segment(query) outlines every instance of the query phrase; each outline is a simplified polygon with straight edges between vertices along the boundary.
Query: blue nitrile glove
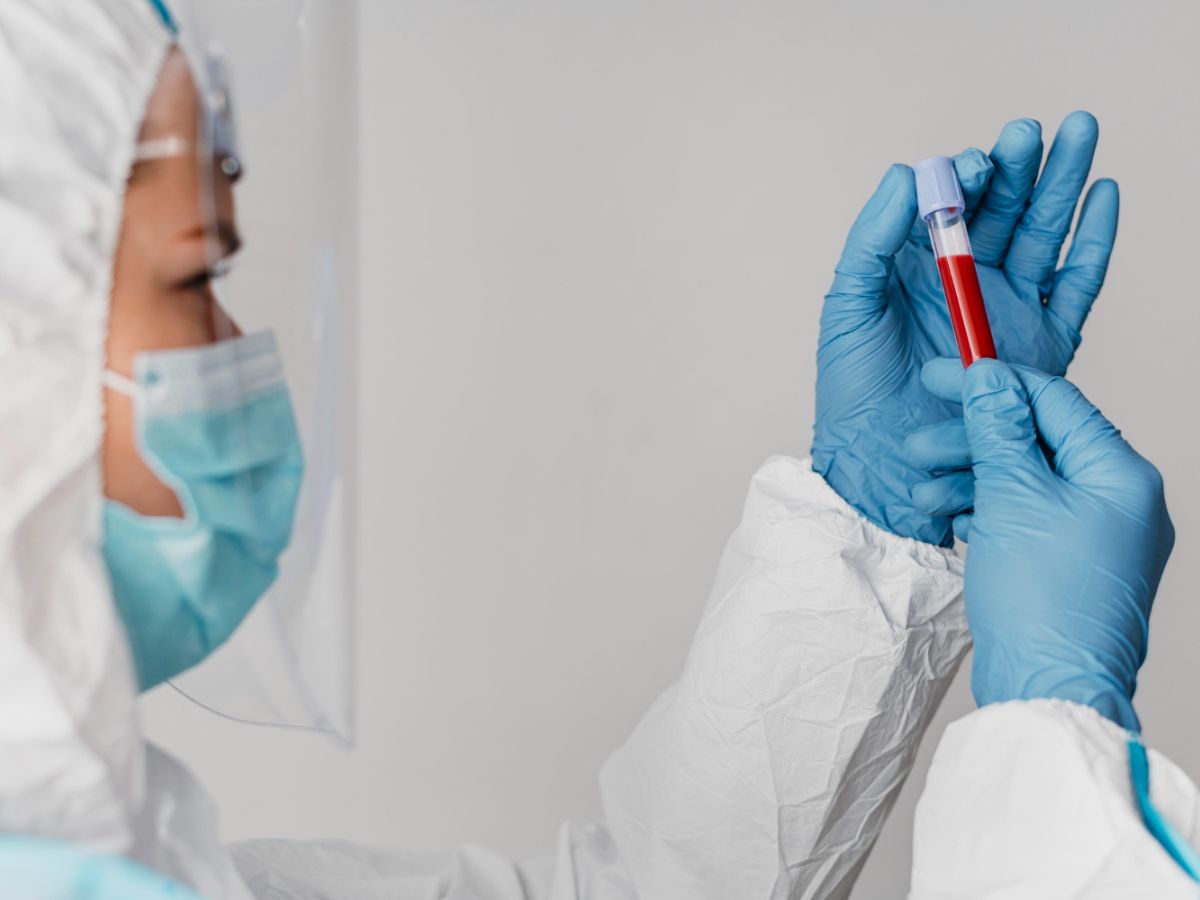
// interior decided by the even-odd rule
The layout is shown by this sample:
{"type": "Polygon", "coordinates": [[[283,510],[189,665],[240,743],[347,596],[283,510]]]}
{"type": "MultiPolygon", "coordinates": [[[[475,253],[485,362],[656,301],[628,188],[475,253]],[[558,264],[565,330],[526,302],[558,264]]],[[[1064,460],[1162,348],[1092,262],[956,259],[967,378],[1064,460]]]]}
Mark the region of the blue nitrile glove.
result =
{"type": "MultiPolygon", "coordinates": [[[[957,352],[950,320],[925,224],[917,220],[915,186],[911,169],[893,165],[852,228],[822,313],[813,448],[814,467],[846,501],[874,522],[899,535],[947,546],[952,540],[950,519],[922,513],[911,504],[911,488],[927,476],[906,462],[901,449],[907,434],[916,428],[955,415],[955,408],[922,390],[920,369],[927,360],[957,352]]],[[[1097,123],[1089,113],[1077,112],[1064,119],[1039,180],[1037,176],[1042,154],[1040,126],[1028,118],[1008,123],[989,156],[971,149],[955,158],[967,205],[969,229],[991,326],[1000,358],[1064,374],[1080,341],[1080,331],[1103,282],[1117,227],[1118,191],[1114,181],[1098,180],[1089,191],[1065,266],[1056,267],[1083,187],[1087,180],[1097,139],[1097,123]]]]}
{"type": "Polygon", "coordinates": [[[956,515],[955,531],[969,540],[965,582],[966,612],[974,643],[972,687],[979,705],[1013,699],[1056,698],[1088,705],[1127,729],[1140,729],[1132,704],[1138,671],[1146,655],[1150,609],[1174,542],[1174,530],[1165,505],[1161,475],[1070,382],[1030,369],[982,359],[964,374],[958,359],[939,359],[924,367],[924,383],[943,401],[962,400],[965,419],[917,431],[907,443],[910,462],[939,472],[973,464],[974,487],[957,473],[942,476],[914,490],[916,506],[932,515],[956,515]]]}
{"type": "Polygon", "coordinates": [[[0,896],[25,900],[201,900],[192,891],[126,859],[92,854],[67,843],[24,837],[0,837],[0,896]]]}

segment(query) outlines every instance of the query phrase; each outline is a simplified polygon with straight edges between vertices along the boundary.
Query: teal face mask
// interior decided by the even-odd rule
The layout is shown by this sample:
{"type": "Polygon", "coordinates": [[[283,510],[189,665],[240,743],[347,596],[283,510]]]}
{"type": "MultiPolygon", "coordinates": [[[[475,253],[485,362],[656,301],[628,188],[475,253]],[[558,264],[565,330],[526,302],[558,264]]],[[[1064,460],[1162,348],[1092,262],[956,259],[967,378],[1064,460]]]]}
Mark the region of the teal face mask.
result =
{"type": "Polygon", "coordinates": [[[133,397],[137,441],[142,457],[160,479],[175,491],[186,514],[183,519],[147,517],[111,500],[105,503],[103,553],[111,578],[113,594],[130,639],[142,691],[148,689],[201,662],[231,635],[278,575],[277,560],[289,543],[303,469],[302,450],[275,340],[268,332],[202,347],[138,354],[133,381],[108,371],[105,385],[133,397]]]}

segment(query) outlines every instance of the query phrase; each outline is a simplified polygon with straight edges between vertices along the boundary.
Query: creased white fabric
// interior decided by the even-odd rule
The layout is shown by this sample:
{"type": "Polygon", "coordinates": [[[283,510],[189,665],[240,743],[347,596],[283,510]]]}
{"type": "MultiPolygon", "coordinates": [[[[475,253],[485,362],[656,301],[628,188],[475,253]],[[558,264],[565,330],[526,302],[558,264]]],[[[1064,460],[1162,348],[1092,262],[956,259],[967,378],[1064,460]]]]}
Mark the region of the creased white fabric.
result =
{"type": "Polygon", "coordinates": [[[129,854],[139,862],[193,888],[201,895],[212,900],[252,900],[252,896],[243,883],[226,848],[219,841],[218,813],[216,805],[203,788],[183,765],[156,747],[148,744],[146,748],[147,770],[145,802],[141,805],[133,851],[129,854]]]}
{"type": "MultiPolygon", "coordinates": [[[[933,762],[916,815],[911,900],[1073,900],[1079,898],[1138,900],[1200,897],[1200,890],[1144,827],[1133,793],[1125,731],[1089,708],[1061,701],[1042,700],[988,705],[947,728],[933,762]]],[[[1149,750],[1151,798],[1159,810],[1194,846],[1200,846],[1200,793],[1186,775],[1163,755],[1149,750]]]]}
{"type": "Polygon", "coordinates": [[[0,831],[73,839],[111,853],[129,851],[143,794],[144,757],[136,716],[136,688],[123,630],[111,601],[99,547],[101,489],[99,459],[102,431],[101,385],[112,267],[134,142],[169,41],[145,2],[126,0],[0,0],[0,386],[0,694],[0,831]]]}
{"type": "MultiPolygon", "coordinates": [[[[143,742],[137,708],[137,684],[123,625],[114,606],[101,554],[102,379],[114,258],[121,228],[125,189],[146,108],[172,40],[147,0],[0,0],[0,717],[0,832],[68,840],[93,850],[136,858],[214,897],[240,900],[249,896],[216,836],[215,811],[184,769],[143,742]]],[[[0,896],[9,896],[0,871],[0,896]]]]}
{"type": "Polygon", "coordinates": [[[680,681],[651,709],[624,747],[609,760],[601,777],[605,812],[617,846],[641,897],[737,898],[845,898],[913,762],[919,740],[969,644],[961,600],[961,562],[952,552],[896,537],[872,525],[843,502],[805,462],[776,457],[754,477],[741,525],[726,548],[714,588],[680,681]]]}
{"type": "Polygon", "coordinates": [[[728,546],[681,679],[655,705],[605,767],[600,780],[607,821],[560,830],[556,856],[517,864],[475,847],[444,854],[407,854],[339,844],[249,843],[234,848],[240,871],[259,899],[419,900],[655,900],[719,898],[845,898],[913,761],[919,739],[968,644],[961,606],[961,561],[952,553],[886,534],[852,511],[804,462],[779,457],[766,463],[752,483],[742,522],[728,546]]]}
{"type": "Polygon", "coordinates": [[[585,897],[595,900],[630,900],[634,895],[603,824],[561,827],[557,855],[518,864],[483,848],[467,846],[445,853],[418,853],[388,850],[340,842],[251,841],[233,848],[239,870],[258,900],[316,900],[327,896],[354,900],[570,900],[585,897]]]}

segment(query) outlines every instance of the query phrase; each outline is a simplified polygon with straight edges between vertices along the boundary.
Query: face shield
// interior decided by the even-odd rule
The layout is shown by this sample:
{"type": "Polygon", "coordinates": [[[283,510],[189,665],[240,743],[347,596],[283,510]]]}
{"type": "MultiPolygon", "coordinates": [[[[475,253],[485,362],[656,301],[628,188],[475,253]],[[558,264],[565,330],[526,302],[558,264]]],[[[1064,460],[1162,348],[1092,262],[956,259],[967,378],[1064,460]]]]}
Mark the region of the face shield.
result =
{"type": "MultiPolygon", "coordinates": [[[[349,564],[353,491],[349,468],[354,421],[352,348],[355,278],[355,118],[353,19],[339,0],[152,0],[186,59],[200,99],[195,133],[146,135],[137,148],[137,164],[195,164],[194,184],[207,261],[202,287],[215,301],[212,327],[217,343],[193,359],[184,351],[163,357],[169,376],[197,381],[194,393],[224,411],[216,427],[193,426],[184,437],[248,459],[244,465],[216,472],[182,504],[188,515],[211,495],[224,497],[209,516],[250,522],[246,530],[281,530],[282,493],[262,464],[283,428],[258,402],[274,358],[281,363],[303,454],[303,473],[286,544],[267,587],[237,630],[203,663],[170,682],[180,693],[217,714],[247,723],[320,730],[349,742],[353,734],[351,627],[353,588],[349,564]],[[204,368],[221,369],[219,379],[204,368]]],[[[238,566],[217,562],[206,578],[245,591],[249,582],[238,566]]]]}

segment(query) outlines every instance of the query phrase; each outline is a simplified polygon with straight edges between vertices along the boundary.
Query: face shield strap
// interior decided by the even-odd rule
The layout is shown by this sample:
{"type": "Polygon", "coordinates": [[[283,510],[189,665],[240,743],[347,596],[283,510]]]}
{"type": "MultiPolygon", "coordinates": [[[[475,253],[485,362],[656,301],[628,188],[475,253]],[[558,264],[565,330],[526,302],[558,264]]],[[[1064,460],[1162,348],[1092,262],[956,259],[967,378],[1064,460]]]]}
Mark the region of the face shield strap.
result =
{"type": "Polygon", "coordinates": [[[176,136],[172,136],[141,142],[136,147],[135,162],[141,162],[163,160],[186,156],[195,152],[192,145],[183,138],[176,136]]]}
{"type": "MultiPolygon", "coordinates": [[[[177,135],[148,141],[141,142],[135,147],[134,163],[163,160],[201,155],[201,151],[191,143],[177,135]]],[[[235,180],[239,178],[242,172],[242,163],[237,156],[225,153],[216,155],[222,172],[228,177],[235,180]]]]}
{"type": "Polygon", "coordinates": [[[163,24],[172,35],[178,35],[178,29],[173,17],[166,5],[165,0],[149,0],[151,6],[158,15],[163,24]]]}

